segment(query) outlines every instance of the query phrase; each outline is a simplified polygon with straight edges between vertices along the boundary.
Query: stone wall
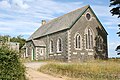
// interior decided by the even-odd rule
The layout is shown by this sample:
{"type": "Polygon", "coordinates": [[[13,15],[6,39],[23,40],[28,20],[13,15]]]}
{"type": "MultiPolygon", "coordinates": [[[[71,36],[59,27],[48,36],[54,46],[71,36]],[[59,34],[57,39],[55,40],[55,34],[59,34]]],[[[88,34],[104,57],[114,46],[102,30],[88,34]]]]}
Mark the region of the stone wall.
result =
{"type": "MultiPolygon", "coordinates": [[[[70,39],[70,45],[69,43],[70,47],[70,54],[69,52],[70,57],[70,61],[82,61],[93,60],[95,59],[94,56],[96,52],[93,50],[95,49],[91,50],[86,50],[85,47],[85,36],[84,32],[85,34],[85,29],[88,27],[92,29],[93,31],[94,41],[94,45],[92,46],[95,46],[95,38],[98,34],[101,35],[104,40],[104,42],[107,46],[107,35],[99,23],[96,18],[92,13],[91,10],[88,9],[81,17],[70,30],[69,33],[70,31],[69,35],[70,33],[70,37],[69,41],[70,39]],[[79,33],[81,35],[82,41],[82,49],[78,50],[77,50],[74,48],[75,44],[74,46],[75,41],[75,37],[74,37],[76,33],[79,33]],[[90,13],[91,15],[91,19],[89,20],[87,20],[85,15],[87,14],[85,13],[90,13]],[[98,33],[97,29],[98,27],[101,31],[98,33]]],[[[106,59],[107,57],[107,49],[105,54],[104,52],[106,59]]]]}
{"type": "Polygon", "coordinates": [[[46,45],[46,51],[45,55],[42,56],[47,57],[45,59],[59,60],[63,61],[67,61],[68,57],[68,53],[67,55],[68,51],[68,50],[67,46],[68,48],[67,43],[68,43],[67,39],[67,35],[68,35],[66,30],[64,31],[59,32],[52,34],[48,35],[41,38],[36,39],[39,40],[44,41],[44,42],[46,45]],[[62,52],[58,53],[57,50],[57,39],[58,39],[61,38],[62,40],[62,44],[63,42],[62,47],[62,52]],[[51,55],[50,50],[50,40],[53,40],[53,45],[54,45],[53,49],[53,53],[51,55]]]}
{"type": "MultiPolygon", "coordinates": [[[[81,17],[70,29],[57,32],[56,32],[52,34],[47,35],[37,39],[37,40],[44,41],[44,42],[46,46],[45,52],[44,55],[39,56],[43,58],[38,58],[39,60],[43,59],[48,60],[46,59],[54,60],[69,61],[69,62],[74,61],[87,61],[94,60],[95,58],[96,51],[94,49],[90,50],[86,50],[85,47],[85,30],[88,26],[91,30],[92,28],[94,40],[93,41],[93,46],[94,48],[96,44],[95,39],[95,37],[99,35],[103,38],[104,42],[104,43],[106,46],[106,52],[104,54],[104,58],[107,58],[108,57],[107,46],[107,35],[103,28],[96,18],[94,14],[92,13],[90,9],[88,9],[81,17]],[[80,47],[83,47],[79,50],[77,50],[74,48],[75,38],[76,37],[74,37],[76,33],[79,33],[81,36],[82,40],[81,43],[82,41],[82,46],[80,47]],[[62,52],[60,53],[57,52],[57,39],[58,39],[61,38],[62,40],[62,52]],[[53,45],[54,45],[53,49],[53,53],[50,53],[50,40],[53,40],[53,45]],[[91,15],[91,19],[89,20],[87,20],[86,15],[88,13],[92,14],[91,15]]],[[[31,48],[32,47],[29,47],[28,54],[30,54],[31,48]]],[[[28,44],[32,44],[32,42],[28,42],[28,44]]]]}

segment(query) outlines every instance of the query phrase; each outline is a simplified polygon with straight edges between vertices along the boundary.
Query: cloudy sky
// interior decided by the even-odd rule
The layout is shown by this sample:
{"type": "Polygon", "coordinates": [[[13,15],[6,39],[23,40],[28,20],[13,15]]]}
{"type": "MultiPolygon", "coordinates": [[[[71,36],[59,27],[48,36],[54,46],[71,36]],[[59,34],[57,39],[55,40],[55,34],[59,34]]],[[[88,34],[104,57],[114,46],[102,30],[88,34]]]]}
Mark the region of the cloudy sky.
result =
{"type": "Polygon", "coordinates": [[[120,39],[116,34],[119,29],[118,30],[117,24],[120,23],[120,19],[117,18],[117,16],[111,16],[111,13],[108,11],[110,10],[109,5],[109,0],[0,0],[0,35],[8,35],[12,36],[23,35],[26,40],[41,24],[41,20],[46,20],[48,21],[76,9],[89,4],[92,8],[109,34],[108,37],[109,55],[111,57],[116,56],[116,54],[115,49],[116,45],[120,44],[120,39]]]}

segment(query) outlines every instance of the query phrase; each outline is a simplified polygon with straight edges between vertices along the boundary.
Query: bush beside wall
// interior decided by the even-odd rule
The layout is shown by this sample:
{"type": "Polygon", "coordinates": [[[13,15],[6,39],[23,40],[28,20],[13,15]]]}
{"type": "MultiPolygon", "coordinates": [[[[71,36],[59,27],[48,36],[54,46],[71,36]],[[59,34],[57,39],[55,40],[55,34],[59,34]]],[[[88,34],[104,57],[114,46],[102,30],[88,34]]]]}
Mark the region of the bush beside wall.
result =
{"type": "Polygon", "coordinates": [[[20,58],[18,53],[14,51],[10,50],[8,50],[10,49],[4,46],[3,46],[1,47],[0,48],[0,80],[25,80],[25,68],[21,62],[20,63],[20,58]]]}

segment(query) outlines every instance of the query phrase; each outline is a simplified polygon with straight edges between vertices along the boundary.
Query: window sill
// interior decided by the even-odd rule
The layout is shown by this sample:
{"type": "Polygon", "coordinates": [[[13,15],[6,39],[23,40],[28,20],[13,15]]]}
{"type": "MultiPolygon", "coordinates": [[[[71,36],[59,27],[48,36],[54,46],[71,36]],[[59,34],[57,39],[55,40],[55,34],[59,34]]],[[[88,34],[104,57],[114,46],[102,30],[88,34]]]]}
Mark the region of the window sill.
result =
{"type": "Polygon", "coordinates": [[[85,49],[88,51],[95,51],[92,49],[85,49]]]}
{"type": "Polygon", "coordinates": [[[51,52],[48,54],[51,55],[55,53],[51,52]]]}
{"type": "Polygon", "coordinates": [[[99,50],[98,48],[98,51],[102,51],[104,50],[99,50]]]}
{"type": "Polygon", "coordinates": [[[40,56],[43,56],[45,54],[40,54],[40,56]]]}
{"type": "Polygon", "coordinates": [[[57,51],[57,53],[62,53],[62,51],[57,51]]]}
{"type": "Polygon", "coordinates": [[[83,50],[80,48],[75,48],[75,50],[83,50]]]}

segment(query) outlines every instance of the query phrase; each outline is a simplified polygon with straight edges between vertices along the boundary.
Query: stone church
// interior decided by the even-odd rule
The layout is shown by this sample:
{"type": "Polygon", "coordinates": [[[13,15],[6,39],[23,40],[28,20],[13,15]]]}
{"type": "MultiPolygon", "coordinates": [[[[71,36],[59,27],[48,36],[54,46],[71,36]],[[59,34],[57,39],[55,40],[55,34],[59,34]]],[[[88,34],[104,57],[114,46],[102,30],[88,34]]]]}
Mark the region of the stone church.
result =
{"type": "Polygon", "coordinates": [[[42,20],[42,26],[39,27],[28,39],[25,46],[26,51],[25,56],[31,59],[32,60],[52,60],[71,61],[84,61],[98,59],[107,59],[108,57],[107,38],[108,33],[107,33],[105,29],[95,14],[89,5],[83,7],[68,13],[64,15],[47,22],[44,20],[42,20]]]}

